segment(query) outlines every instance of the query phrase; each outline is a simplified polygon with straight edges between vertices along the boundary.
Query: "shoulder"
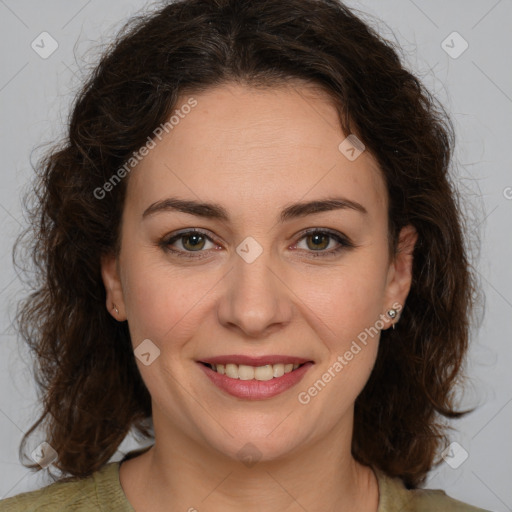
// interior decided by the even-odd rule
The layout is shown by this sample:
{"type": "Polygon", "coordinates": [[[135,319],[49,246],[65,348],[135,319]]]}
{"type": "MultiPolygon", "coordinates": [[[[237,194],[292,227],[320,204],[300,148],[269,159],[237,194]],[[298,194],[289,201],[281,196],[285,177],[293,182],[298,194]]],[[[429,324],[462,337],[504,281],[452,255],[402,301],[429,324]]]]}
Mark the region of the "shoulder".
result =
{"type": "Polygon", "coordinates": [[[447,495],[445,491],[437,489],[418,489],[410,490],[406,488],[401,479],[397,478],[392,478],[379,470],[373,468],[378,478],[380,498],[378,512],[394,512],[399,510],[402,512],[491,512],[454,499],[447,495]]]}
{"type": "Polygon", "coordinates": [[[59,512],[63,511],[76,512],[98,511],[133,512],[122,491],[119,481],[118,463],[113,463],[108,464],[87,478],[68,482],[56,482],[37,490],[23,493],[0,501],[0,512],[29,512],[33,511],[42,512],[59,512]]]}

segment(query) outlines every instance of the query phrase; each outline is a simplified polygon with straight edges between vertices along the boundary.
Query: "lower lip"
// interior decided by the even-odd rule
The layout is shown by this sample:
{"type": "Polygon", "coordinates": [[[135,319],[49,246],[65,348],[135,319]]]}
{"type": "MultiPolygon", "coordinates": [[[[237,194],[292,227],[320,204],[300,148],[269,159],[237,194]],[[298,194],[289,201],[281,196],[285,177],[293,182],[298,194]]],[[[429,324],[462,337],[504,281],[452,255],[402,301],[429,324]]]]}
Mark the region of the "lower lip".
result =
{"type": "Polygon", "coordinates": [[[307,362],[295,370],[276,378],[266,381],[234,379],[218,373],[202,363],[197,363],[210,380],[219,388],[233,396],[240,398],[252,400],[259,400],[273,397],[289,389],[298,383],[313,364],[312,362],[307,362]]]}

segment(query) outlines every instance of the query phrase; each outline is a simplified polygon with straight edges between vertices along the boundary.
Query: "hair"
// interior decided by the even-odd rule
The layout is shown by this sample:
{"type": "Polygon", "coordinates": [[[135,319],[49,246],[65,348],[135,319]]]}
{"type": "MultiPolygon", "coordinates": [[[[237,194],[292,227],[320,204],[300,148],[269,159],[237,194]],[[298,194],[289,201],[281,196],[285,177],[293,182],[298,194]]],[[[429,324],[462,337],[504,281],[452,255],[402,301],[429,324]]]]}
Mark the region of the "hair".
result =
{"type": "MultiPolygon", "coordinates": [[[[34,370],[42,412],[20,443],[20,460],[31,436],[39,427],[59,456],[53,465],[62,472],[61,481],[88,476],[108,462],[131,429],[150,439],[151,398],[135,363],[127,322],[117,322],[106,309],[106,292],[101,278],[100,261],[103,254],[119,254],[121,218],[128,176],[98,199],[94,193],[149,139],[156,128],[167,121],[184,93],[204,91],[230,82],[255,87],[273,87],[295,83],[310,84],[325,91],[336,106],[342,132],[356,135],[378,163],[388,190],[390,250],[395,255],[400,228],[410,223],[418,232],[410,291],[397,328],[382,331],[376,363],[366,386],[356,400],[352,452],[355,459],[403,480],[408,489],[421,485],[447,440],[447,418],[457,418],[469,412],[456,410],[454,390],[461,380],[467,349],[475,283],[463,234],[464,218],[459,195],[448,174],[454,147],[454,127],[445,109],[401,62],[398,45],[385,39],[346,6],[335,0],[178,0],[133,18],[123,26],[75,98],[65,139],[40,159],[31,192],[36,200],[29,212],[31,224],[14,244],[29,235],[29,259],[38,269],[31,293],[18,303],[15,324],[34,357],[34,370]]],[[[27,467],[41,469],[38,464],[23,463],[27,467]]]]}

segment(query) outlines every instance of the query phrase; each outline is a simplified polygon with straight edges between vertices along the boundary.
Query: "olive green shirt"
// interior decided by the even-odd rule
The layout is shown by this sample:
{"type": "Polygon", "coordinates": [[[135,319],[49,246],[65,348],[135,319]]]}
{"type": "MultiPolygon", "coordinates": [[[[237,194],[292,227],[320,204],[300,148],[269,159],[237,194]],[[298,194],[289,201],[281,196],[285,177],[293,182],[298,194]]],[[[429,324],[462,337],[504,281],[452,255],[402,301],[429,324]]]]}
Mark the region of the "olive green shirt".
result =
{"type": "MultiPolygon", "coordinates": [[[[119,473],[120,462],[111,462],[90,476],[80,480],[68,482],[55,482],[38,490],[26,492],[0,501],[0,512],[28,512],[32,511],[45,512],[86,512],[90,511],[121,512],[136,512],[128,500],[120,484],[119,473]]],[[[379,487],[379,503],[377,512],[490,512],[472,506],[451,498],[443,490],[407,490],[401,480],[397,478],[391,478],[379,470],[374,468],[379,487]]]]}

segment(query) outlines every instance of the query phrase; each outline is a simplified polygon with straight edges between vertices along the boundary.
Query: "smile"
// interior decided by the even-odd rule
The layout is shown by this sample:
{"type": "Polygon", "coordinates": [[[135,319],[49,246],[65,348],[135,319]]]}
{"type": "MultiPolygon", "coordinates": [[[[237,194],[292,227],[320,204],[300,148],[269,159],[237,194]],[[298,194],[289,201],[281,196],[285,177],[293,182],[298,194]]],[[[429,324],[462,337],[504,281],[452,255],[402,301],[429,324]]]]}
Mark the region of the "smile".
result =
{"type": "Polygon", "coordinates": [[[261,364],[265,361],[251,361],[241,357],[237,359],[244,359],[243,363],[252,362],[256,365],[229,362],[233,358],[221,357],[222,361],[197,361],[196,363],[208,379],[208,381],[223,392],[235,397],[248,400],[259,400],[271,398],[288,390],[297,384],[314,364],[313,361],[308,361],[304,359],[291,362],[289,357],[285,358],[287,362],[279,362],[274,359],[273,364],[261,364]]]}
{"type": "Polygon", "coordinates": [[[285,374],[292,372],[302,365],[297,363],[293,364],[269,364],[262,366],[237,365],[233,363],[223,364],[216,364],[204,363],[214,371],[231,379],[250,380],[267,381],[272,379],[281,377],[285,374]]]}

